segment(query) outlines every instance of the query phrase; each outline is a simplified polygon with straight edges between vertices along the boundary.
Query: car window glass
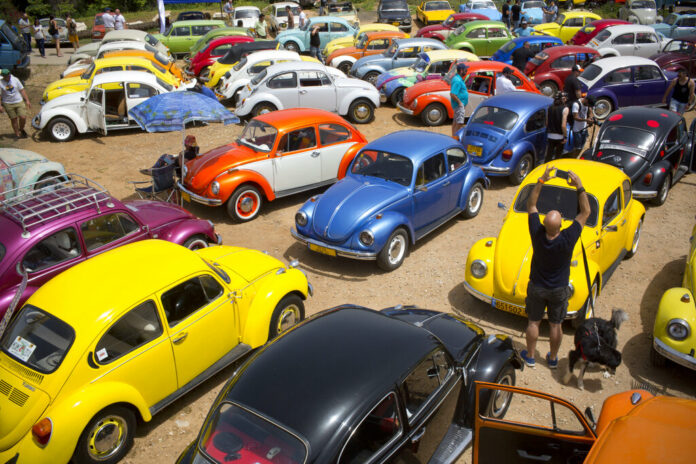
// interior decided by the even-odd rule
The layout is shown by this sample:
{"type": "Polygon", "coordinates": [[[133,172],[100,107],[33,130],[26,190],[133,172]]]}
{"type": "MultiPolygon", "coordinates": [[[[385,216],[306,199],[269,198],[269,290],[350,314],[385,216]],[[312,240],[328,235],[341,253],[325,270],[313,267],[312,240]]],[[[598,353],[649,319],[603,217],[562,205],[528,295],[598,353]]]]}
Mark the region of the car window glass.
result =
{"type": "Polygon", "coordinates": [[[280,140],[277,151],[280,153],[287,153],[316,147],[316,134],[313,127],[303,128],[284,135],[280,140]]]}
{"type": "Polygon", "coordinates": [[[194,277],[168,290],[162,294],[161,299],[162,304],[169,326],[172,327],[188,316],[206,305],[210,300],[204,290],[199,277],[194,277]]]}
{"type": "Polygon", "coordinates": [[[522,86],[523,82],[522,81],[514,72],[508,76],[509,80],[512,82],[513,86],[518,87],[522,86]]]}
{"type": "Polygon", "coordinates": [[[108,72],[120,71],[124,69],[123,66],[111,66],[107,67],[104,67],[96,70],[95,75],[98,75],[103,73],[108,72]]]}
{"type": "Polygon", "coordinates": [[[330,24],[330,28],[331,32],[347,32],[348,30],[347,26],[344,24],[336,22],[331,22],[330,24]]]}
{"type": "Polygon", "coordinates": [[[139,228],[138,224],[124,213],[113,213],[93,218],[84,222],[80,226],[86,248],[91,251],[114,241],[122,238],[138,230],[139,228]]]}
{"type": "Polygon", "coordinates": [[[575,63],[575,58],[572,54],[568,56],[563,56],[558,58],[551,63],[551,68],[556,69],[568,69],[572,68],[575,63]]]}
{"type": "Polygon", "coordinates": [[[343,142],[351,138],[351,132],[346,128],[338,124],[321,124],[318,126],[321,145],[328,145],[343,142]]]}
{"type": "Polygon", "coordinates": [[[633,44],[634,42],[634,34],[632,33],[626,33],[615,37],[612,41],[612,43],[618,45],[629,44],[633,44]]]}
{"type": "Polygon", "coordinates": [[[202,36],[204,35],[211,30],[212,30],[218,27],[214,25],[200,25],[196,26],[192,26],[191,31],[192,31],[192,35],[197,36],[202,36]]]}
{"type": "Polygon", "coordinates": [[[640,81],[660,79],[661,78],[661,74],[657,67],[653,66],[637,66],[635,73],[635,80],[640,81]]]}
{"type": "Polygon", "coordinates": [[[153,74],[151,70],[143,66],[135,65],[127,65],[126,68],[126,70],[143,72],[147,72],[153,74]]]}
{"type": "Polygon", "coordinates": [[[273,89],[293,88],[297,87],[297,81],[296,74],[293,72],[278,75],[272,78],[268,82],[267,87],[273,89]]]}
{"type": "Polygon", "coordinates": [[[367,50],[383,50],[388,48],[389,44],[389,40],[387,39],[375,39],[368,43],[367,48],[367,50]]]}
{"type": "Polygon", "coordinates": [[[402,385],[406,409],[409,422],[416,416],[427,402],[434,394],[442,383],[452,374],[453,369],[447,358],[442,351],[439,351],[427,357],[407,376],[402,385]]]}
{"type": "Polygon", "coordinates": [[[446,153],[450,172],[455,170],[462,166],[466,163],[467,159],[464,150],[457,148],[449,148],[446,153]]]}
{"type": "Polygon", "coordinates": [[[489,94],[491,90],[492,86],[492,79],[491,77],[479,74],[474,75],[472,74],[467,78],[466,83],[467,88],[471,91],[480,93],[485,94],[489,94]]]}
{"type": "Polygon", "coordinates": [[[310,32],[314,27],[319,27],[319,32],[328,32],[329,30],[329,28],[328,23],[324,22],[320,23],[312,23],[309,28],[310,32]]]}
{"type": "Polygon", "coordinates": [[[626,208],[631,200],[632,196],[631,184],[629,180],[624,180],[622,186],[623,190],[624,208],[626,208]]]}
{"type": "MultiPolygon", "coordinates": [[[[537,208],[540,214],[547,214],[550,210],[555,210],[560,212],[563,219],[570,221],[574,220],[579,213],[576,189],[568,188],[557,186],[543,185],[537,204],[537,208]]],[[[518,195],[514,205],[514,211],[519,212],[526,212],[527,208],[526,203],[534,187],[533,183],[523,187],[518,195]]],[[[594,227],[597,225],[599,208],[597,199],[592,193],[588,194],[590,206],[590,215],[586,222],[586,227],[594,227]]]]}
{"type": "Polygon", "coordinates": [[[669,149],[673,148],[678,141],[679,138],[678,133],[678,126],[675,126],[669,133],[666,139],[666,145],[667,149],[669,149]]]}
{"type": "Polygon", "coordinates": [[[328,80],[323,72],[317,71],[302,71],[298,73],[299,75],[299,82],[301,87],[318,87],[330,84],[330,80],[328,80]]]}
{"type": "Polygon", "coordinates": [[[451,65],[451,61],[442,61],[438,62],[432,63],[428,70],[428,74],[438,74],[443,75],[447,73],[451,65]]]}
{"type": "Polygon", "coordinates": [[[401,434],[402,424],[398,414],[397,401],[396,395],[392,392],[387,395],[362,421],[350,438],[342,452],[339,460],[339,464],[361,464],[369,461],[372,456],[377,453],[394,438],[401,434]]]}
{"type": "Polygon", "coordinates": [[[150,86],[144,84],[134,83],[127,83],[127,94],[128,98],[148,98],[152,96],[157,95],[157,91],[150,86]]]}
{"type": "Polygon", "coordinates": [[[582,27],[583,25],[583,18],[581,17],[578,17],[574,18],[570,18],[562,25],[565,27],[582,27]]]}
{"type": "Polygon", "coordinates": [[[262,61],[264,62],[259,62],[250,66],[247,70],[247,74],[253,75],[257,74],[267,67],[271,65],[271,61],[262,61]]]}
{"type": "Polygon", "coordinates": [[[418,49],[415,47],[410,47],[406,48],[403,48],[398,51],[396,57],[399,58],[412,58],[417,57],[418,53],[418,49]]]}
{"type": "Polygon", "coordinates": [[[631,68],[622,68],[613,71],[605,77],[605,82],[609,84],[620,83],[624,83],[631,82],[631,68]]]}
{"type": "Polygon", "coordinates": [[[81,254],[81,249],[75,228],[69,227],[53,234],[45,238],[35,245],[26,253],[22,262],[22,266],[29,272],[36,272],[53,266],[77,257],[81,254]]]}
{"type": "Polygon", "coordinates": [[[181,27],[177,27],[173,28],[171,35],[174,36],[189,36],[190,34],[190,30],[188,26],[179,26],[181,27]]]}
{"type": "Polygon", "coordinates": [[[488,28],[488,38],[501,38],[507,37],[505,30],[502,28],[496,27],[494,28],[488,28]]]}
{"type": "Polygon", "coordinates": [[[232,46],[231,44],[225,44],[217,47],[213,49],[210,53],[211,56],[221,56],[225,54],[232,46]]]}
{"type": "Polygon", "coordinates": [[[116,322],[99,341],[95,348],[94,356],[99,364],[106,364],[110,362],[159,337],[163,332],[162,326],[158,316],[155,304],[151,299],[134,308],[116,322]]]}
{"type": "Polygon", "coordinates": [[[546,124],[546,111],[543,109],[538,111],[533,115],[529,118],[525,126],[525,131],[529,133],[545,128],[546,124]]]}
{"type": "Polygon", "coordinates": [[[636,43],[646,44],[657,43],[657,37],[652,33],[638,33],[636,36],[636,43]]]}
{"type": "Polygon", "coordinates": [[[416,185],[423,185],[434,181],[444,176],[446,172],[445,165],[444,155],[441,153],[430,158],[423,163],[419,169],[416,181],[416,185]]]}
{"type": "Polygon", "coordinates": [[[479,28],[475,28],[469,31],[466,36],[468,38],[485,38],[486,36],[486,29],[483,27],[479,28]]]}
{"type": "Polygon", "coordinates": [[[671,14],[667,16],[664,21],[666,24],[671,25],[677,20],[678,16],[675,14],[671,14]]]}
{"type": "Polygon", "coordinates": [[[201,284],[207,297],[209,301],[216,299],[221,296],[225,289],[211,276],[207,275],[201,275],[200,278],[201,284]]]}
{"type": "Polygon", "coordinates": [[[603,227],[610,223],[618,214],[620,210],[620,189],[616,189],[608,198],[604,206],[604,210],[602,220],[602,225],[603,227]]]}
{"type": "Polygon", "coordinates": [[[98,87],[94,87],[91,91],[88,98],[90,102],[98,105],[101,106],[102,104],[104,92],[102,88],[98,87]]]}

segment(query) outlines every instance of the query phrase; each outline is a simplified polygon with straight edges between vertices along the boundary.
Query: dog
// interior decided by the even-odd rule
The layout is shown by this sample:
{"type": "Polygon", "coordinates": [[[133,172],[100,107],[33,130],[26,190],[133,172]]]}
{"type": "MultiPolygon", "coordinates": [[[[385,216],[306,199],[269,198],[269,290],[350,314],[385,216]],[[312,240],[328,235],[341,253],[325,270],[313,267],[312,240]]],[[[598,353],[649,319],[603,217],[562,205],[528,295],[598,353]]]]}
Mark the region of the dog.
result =
{"type": "Polygon", "coordinates": [[[587,366],[592,363],[602,365],[608,369],[603,376],[607,377],[614,372],[621,363],[622,359],[621,353],[617,349],[617,333],[622,323],[628,320],[628,314],[620,309],[614,309],[609,321],[599,318],[591,318],[584,321],[577,329],[574,337],[575,349],[570,351],[568,356],[569,360],[568,371],[565,375],[563,381],[567,384],[573,374],[576,364],[581,364],[577,379],[577,385],[580,390],[584,389],[583,378],[587,366]]]}

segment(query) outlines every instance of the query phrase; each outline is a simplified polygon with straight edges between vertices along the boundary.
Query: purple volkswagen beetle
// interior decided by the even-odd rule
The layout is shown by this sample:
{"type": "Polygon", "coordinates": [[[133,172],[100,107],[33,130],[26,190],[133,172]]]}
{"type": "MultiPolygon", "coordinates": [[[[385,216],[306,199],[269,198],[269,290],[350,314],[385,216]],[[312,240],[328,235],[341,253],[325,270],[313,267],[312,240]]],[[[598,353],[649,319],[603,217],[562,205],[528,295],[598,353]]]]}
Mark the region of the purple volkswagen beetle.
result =
{"type": "Polygon", "coordinates": [[[45,282],[62,271],[97,254],[121,245],[149,238],[161,238],[193,249],[205,247],[210,243],[221,244],[221,238],[215,233],[212,222],[198,219],[184,209],[170,203],[142,200],[122,202],[111,196],[103,187],[83,177],[70,174],[70,179],[51,185],[34,189],[26,188],[0,203],[0,319],[6,312],[22,281],[21,269],[27,271],[28,279],[26,287],[19,300],[18,307],[45,282]]]}

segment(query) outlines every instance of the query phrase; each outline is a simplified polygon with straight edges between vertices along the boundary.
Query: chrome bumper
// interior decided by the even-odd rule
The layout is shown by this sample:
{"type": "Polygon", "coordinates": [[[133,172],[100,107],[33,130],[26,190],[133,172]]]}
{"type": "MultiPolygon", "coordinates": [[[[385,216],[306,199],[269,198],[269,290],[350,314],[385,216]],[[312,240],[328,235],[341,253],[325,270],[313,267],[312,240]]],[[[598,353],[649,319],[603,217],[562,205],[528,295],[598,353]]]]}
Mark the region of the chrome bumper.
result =
{"type": "Polygon", "coordinates": [[[222,239],[221,235],[216,233],[215,235],[216,237],[216,243],[217,245],[221,245],[222,243],[222,239]]]}
{"type": "Polygon", "coordinates": [[[375,260],[377,254],[373,252],[361,252],[334,246],[329,246],[325,243],[308,238],[301,235],[297,232],[295,228],[291,228],[291,235],[300,242],[308,246],[311,244],[336,251],[337,256],[360,260],[375,260]]]}
{"type": "Polygon", "coordinates": [[[380,103],[386,103],[387,101],[387,97],[384,93],[380,92],[380,103]]]}
{"type": "Polygon", "coordinates": [[[180,192],[189,196],[191,201],[205,205],[210,206],[218,206],[222,204],[222,199],[212,199],[202,196],[196,194],[186,189],[180,181],[176,184],[180,192]]]}
{"type": "Polygon", "coordinates": [[[41,128],[39,124],[40,119],[40,115],[37,115],[32,119],[31,124],[34,129],[40,130],[41,128]]]}
{"type": "Polygon", "coordinates": [[[641,199],[651,199],[657,197],[658,192],[656,191],[646,191],[642,190],[640,191],[636,190],[632,190],[632,194],[634,198],[641,199]]]}
{"type": "Polygon", "coordinates": [[[398,109],[400,109],[400,110],[408,115],[413,116],[414,113],[415,112],[403,106],[402,102],[399,102],[397,105],[398,109]]]}
{"type": "Polygon", "coordinates": [[[668,346],[663,342],[657,338],[654,338],[653,347],[660,355],[680,365],[696,371],[696,358],[693,357],[678,351],[668,346]]]}
{"type": "Polygon", "coordinates": [[[509,167],[498,167],[488,166],[476,165],[478,166],[485,172],[499,173],[503,174],[507,174],[511,172],[511,168],[509,167]]]}

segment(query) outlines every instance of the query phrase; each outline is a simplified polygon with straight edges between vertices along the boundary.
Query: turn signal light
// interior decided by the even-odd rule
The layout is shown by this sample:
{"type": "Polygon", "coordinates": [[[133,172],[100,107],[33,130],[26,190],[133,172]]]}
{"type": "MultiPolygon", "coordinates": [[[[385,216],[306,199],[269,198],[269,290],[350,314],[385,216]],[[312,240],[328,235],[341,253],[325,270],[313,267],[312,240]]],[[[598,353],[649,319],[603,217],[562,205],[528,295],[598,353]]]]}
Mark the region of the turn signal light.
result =
{"type": "Polygon", "coordinates": [[[681,298],[681,302],[687,303],[690,302],[690,298],[689,294],[685,293],[681,298]]]}
{"type": "Polygon", "coordinates": [[[508,161],[511,159],[512,155],[512,151],[508,149],[502,152],[502,159],[506,161],[508,161]]]}
{"type": "Polygon", "coordinates": [[[646,185],[650,185],[652,181],[653,176],[652,172],[650,172],[644,177],[643,182],[646,185]]]}
{"type": "Polygon", "coordinates": [[[32,427],[32,434],[35,440],[41,445],[45,445],[49,442],[52,432],[52,421],[48,418],[43,418],[32,427]]]}

